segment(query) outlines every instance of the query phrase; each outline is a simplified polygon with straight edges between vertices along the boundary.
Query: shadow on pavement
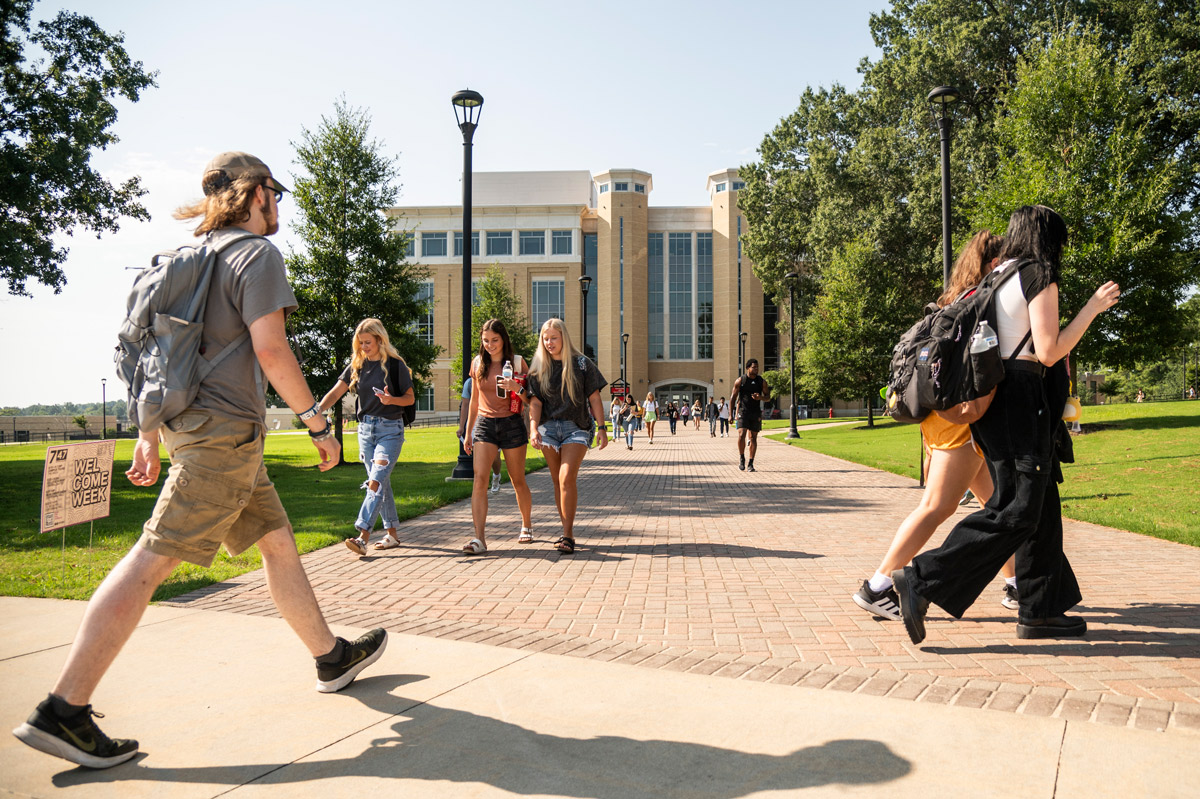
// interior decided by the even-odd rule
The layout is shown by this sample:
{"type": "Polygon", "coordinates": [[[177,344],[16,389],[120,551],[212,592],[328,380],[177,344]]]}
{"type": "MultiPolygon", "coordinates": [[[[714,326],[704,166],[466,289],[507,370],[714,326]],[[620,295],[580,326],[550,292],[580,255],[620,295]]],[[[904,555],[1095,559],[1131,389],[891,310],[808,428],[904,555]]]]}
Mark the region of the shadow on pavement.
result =
{"type": "Polygon", "coordinates": [[[384,684],[409,683],[422,677],[392,675],[361,680],[345,692],[379,712],[393,715],[394,722],[383,721],[367,730],[391,723],[390,734],[375,739],[360,753],[352,757],[293,762],[164,768],[143,765],[153,759],[153,753],[107,771],[75,769],[58,773],[52,780],[57,787],[128,781],[230,785],[291,784],[346,776],[486,784],[514,794],[562,796],[601,799],[678,796],[700,799],[729,799],[768,790],[794,790],[834,784],[856,785],[885,783],[907,775],[913,766],[880,740],[837,739],[782,755],[758,754],[688,742],[609,736],[574,738],[542,733],[486,716],[417,702],[387,693],[384,684]]]}

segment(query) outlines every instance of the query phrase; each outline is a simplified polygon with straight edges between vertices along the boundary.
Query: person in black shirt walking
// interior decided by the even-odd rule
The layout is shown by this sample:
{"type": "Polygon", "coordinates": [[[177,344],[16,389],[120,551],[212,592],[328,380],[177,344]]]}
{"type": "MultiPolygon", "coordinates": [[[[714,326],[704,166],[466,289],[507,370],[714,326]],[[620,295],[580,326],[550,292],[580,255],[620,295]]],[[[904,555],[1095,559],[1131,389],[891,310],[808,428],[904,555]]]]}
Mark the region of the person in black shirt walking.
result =
{"type": "Polygon", "coordinates": [[[738,431],[739,469],[755,472],[754,461],[757,449],[757,436],[762,427],[762,403],[770,399],[769,389],[759,372],[758,360],[750,357],[745,364],[745,374],[735,381],[730,401],[734,408],[738,431]],[[746,457],[747,436],[749,436],[749,461],[746,457]]]}

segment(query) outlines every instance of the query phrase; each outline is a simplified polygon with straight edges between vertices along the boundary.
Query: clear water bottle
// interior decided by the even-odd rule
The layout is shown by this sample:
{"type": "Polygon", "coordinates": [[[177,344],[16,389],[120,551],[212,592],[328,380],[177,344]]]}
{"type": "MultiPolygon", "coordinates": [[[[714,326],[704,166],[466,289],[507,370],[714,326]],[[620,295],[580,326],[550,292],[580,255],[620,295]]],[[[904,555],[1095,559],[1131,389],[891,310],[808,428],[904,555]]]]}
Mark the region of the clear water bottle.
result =
{"type": "Polygon", "coordinates": [[[502,370],[501,378],[498,378],[497,385],[497,396],[501,398],[506,398],[508,394],[507,390],[500,385],[500,379],[508,380],[512,378],[513,374],[513,367],[510,360],[506,360],[502,370]]]}
{"type": "Polygon", "coordinates": [[[996,332],[985,319],[980,324],[971,339],[970,350],[971,354],[979,354],[998,347],[998,336],[996,332]]]}

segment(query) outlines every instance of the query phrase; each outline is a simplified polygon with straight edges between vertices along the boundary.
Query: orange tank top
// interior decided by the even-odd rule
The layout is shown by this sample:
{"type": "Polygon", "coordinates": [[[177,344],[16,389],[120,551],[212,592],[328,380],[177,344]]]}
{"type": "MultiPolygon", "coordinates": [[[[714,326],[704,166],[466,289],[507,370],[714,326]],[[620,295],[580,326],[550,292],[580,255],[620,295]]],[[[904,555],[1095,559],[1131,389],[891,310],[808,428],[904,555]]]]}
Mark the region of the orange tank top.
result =
{"type": "MultiPolygon", "coordinates": [[[[504,418],[514,415],[510,409],[510,400],[508,396],[502,398],[497,396],[496,385],[496,379],[503,371],[503,362],[492,362],[486,374],[479,376],[480,366],[478,355],[473,365],[472,374],[477,377],[473,382],[474,390],[479,390],[478,415],[489,418],[504,418]]],[[[521,374],[526,371],[523,357],[519,355],[514,355],[514,374],[521,374]]]]}

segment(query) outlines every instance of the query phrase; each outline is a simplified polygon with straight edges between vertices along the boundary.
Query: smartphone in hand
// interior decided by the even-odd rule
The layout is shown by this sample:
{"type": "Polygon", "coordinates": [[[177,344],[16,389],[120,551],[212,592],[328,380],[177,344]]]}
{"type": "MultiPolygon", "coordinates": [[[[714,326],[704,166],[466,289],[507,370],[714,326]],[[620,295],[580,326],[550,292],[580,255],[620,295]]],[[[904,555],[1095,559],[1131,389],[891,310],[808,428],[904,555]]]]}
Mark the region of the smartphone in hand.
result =
{"type": "Polygon", "coordinates": [[[377,396],[383,396],[384,394],[383,390],[380,389],[376,387],[374,389],[373,387],[374,394],[377,396]]]}

